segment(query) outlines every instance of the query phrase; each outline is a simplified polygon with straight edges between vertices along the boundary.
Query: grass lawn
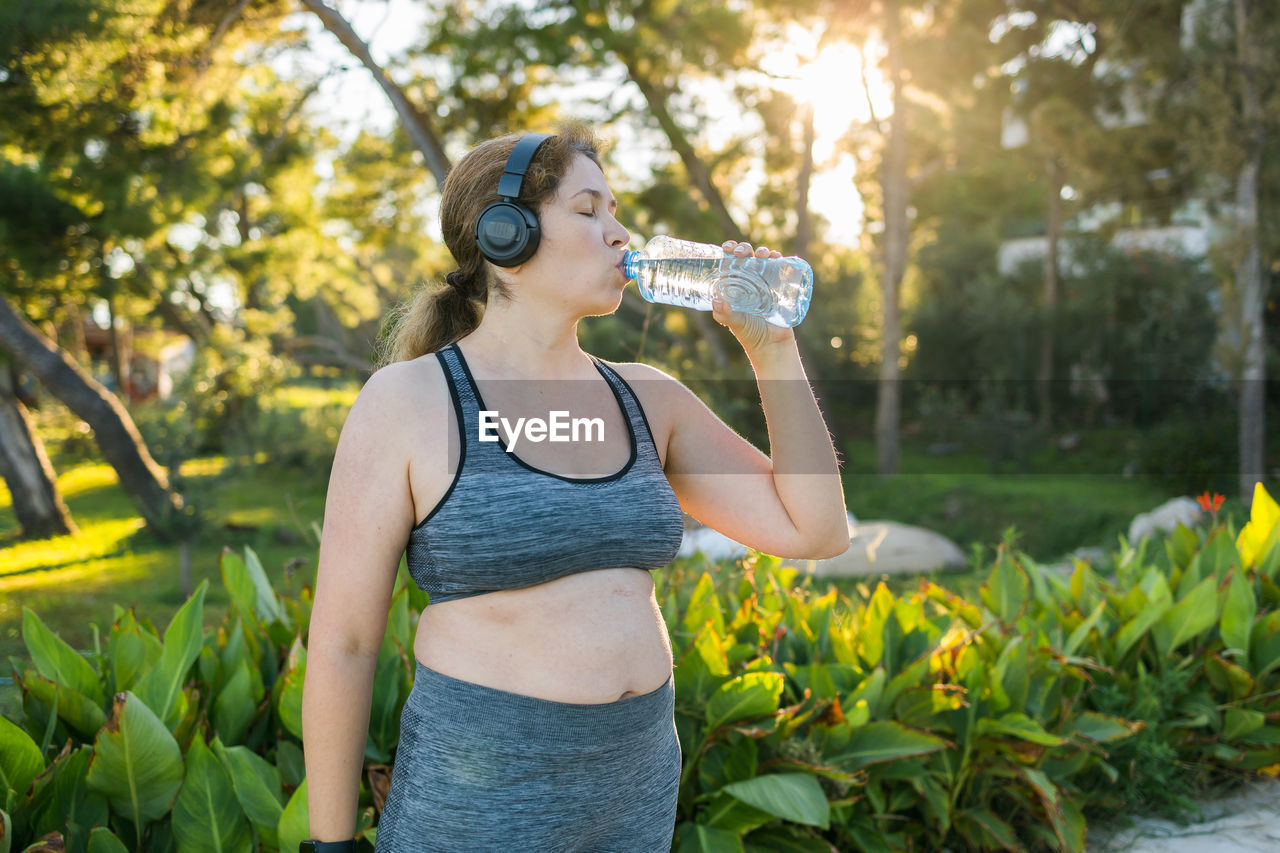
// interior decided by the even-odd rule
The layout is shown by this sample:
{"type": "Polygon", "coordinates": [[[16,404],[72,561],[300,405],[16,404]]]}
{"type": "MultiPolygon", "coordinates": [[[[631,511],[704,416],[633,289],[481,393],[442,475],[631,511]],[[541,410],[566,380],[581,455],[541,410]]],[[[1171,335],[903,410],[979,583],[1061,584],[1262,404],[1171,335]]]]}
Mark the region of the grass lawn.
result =
{"type": "MultiPolygon", "coordinates": [[[[988,556],[1011,524],[1022,534],[1018,545],[1040,561],[1058,560],[1078,546],[1113,547],[1132,517],[1171,497],[1140,480],[1118,476],[1122,464],[1107,455],[1125,442],[1123,436],[1090,435],[1071,459],[1027,459],[1024,464],[1050,472],[991,471],[984,457],[972,455],[928,456],[922,442],[904,441],[900,476],[887,479],[859,472],[875,471],[875,450],[870,441],[851,441],[843,449],[847,504],[859,520],[889,519],[936,529],[971,553],[985,549],[988,556]]],[[[80,530],[77,535],[39,542],[19,542],[9,496],[0,480],[0,656],[27,659],[21,633],[23,608],[30,608],[76,649],[93,649],[95,624],[103,637],[109,631],[115,606],[130,608],[162,631],[186,597],[180,581],[178,546],[157,541],[144,527],[110,467],[97,460],[55,461],[60,490],[80,530]]],[[[219,555],[224,547],[253,547],[278,591],[296,595],[303,584],[313,584],[328,465],[300,468],[274,465],[261,453],[254,459],[199,458],[186,463],[181,471],[190,488],[203,494],[209,526],[191,548],[191,586],[208,577],[211,583],[205,606],[205,625],[215,626],[224,616],[228,600],[219,580],[219,555]]],[[[940,583],[969,595],[982,580],[976,571],[941,576],[940,583]]],[[[16,717],[17,687],[0,685],[0,711],[16,717]]],[[[875,578],[839,582],[841,590],[855,597],[875,583],[875,578]]],[[[895,591],[916,585],[918,578],[895,578],[895,591]]]]}
{"type": "MultiPolygon", "coordinates": [[[[0,482],[0,661],[11,655],[28,659],[21,635],[23,608],[30,608],[69,644],[81,650],[94,648],[94,624],[104,638],[113,622],[114,607],[134,608],[139,619],[149,619],[162,633],[187,596],[182,589],[177,545],[161,543],[146,530],[110,467],[94,461],[61,468],[59,488],[80,530],[77,535],[36,542],[16,542],[17,525],[8,493],[0,482]]],[[[255,549],[277,590],[296,595],[303,585],[314,582],[318,544],[310,525],[321,523],[328,471],[301,471],[269,466],[260,458],[256,464],[236,464],[234,476],[226,477],[227,459],[192,459],[181,471],[191,483],[207,483],[211,528],[191,544],[191,587],[207,578],[211,581],[203,612],[206,626],[216,626],[225,615],[228,599],[220,581],[219,555],[225,545],[241,553],[246,545],[255,549]]],[[[15,717],[17,687],[0,685],[0,711],[15,717]]]]}

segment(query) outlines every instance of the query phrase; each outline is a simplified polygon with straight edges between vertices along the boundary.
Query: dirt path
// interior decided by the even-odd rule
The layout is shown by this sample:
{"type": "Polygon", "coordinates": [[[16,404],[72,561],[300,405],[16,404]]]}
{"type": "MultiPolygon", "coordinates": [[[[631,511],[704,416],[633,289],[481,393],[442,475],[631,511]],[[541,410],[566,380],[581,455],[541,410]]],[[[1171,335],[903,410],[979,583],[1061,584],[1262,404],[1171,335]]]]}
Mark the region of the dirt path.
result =
{"type": "Polygon", "coordinates": [[[1166,820],[1150,818],[1138,819],[1132,827],[1110,834],[1090,832],[1087,847],[1089,853],[1215,853],[1277,853],[1280,849],[1280,780],[1260,775],[1230,797],[1201,804],[1204,822],[1181,826],[1166,820]]]}

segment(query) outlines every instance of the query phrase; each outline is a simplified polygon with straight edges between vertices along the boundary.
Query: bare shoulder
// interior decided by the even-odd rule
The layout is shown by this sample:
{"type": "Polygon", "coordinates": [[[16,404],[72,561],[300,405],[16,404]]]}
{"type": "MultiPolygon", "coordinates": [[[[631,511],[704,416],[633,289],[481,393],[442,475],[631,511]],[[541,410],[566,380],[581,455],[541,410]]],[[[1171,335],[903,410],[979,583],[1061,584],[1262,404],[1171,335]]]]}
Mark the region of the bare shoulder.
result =
{"type": "Polygon", "coordinates": [[[394,432],[394,441],[407,463],[407,477],[415,522],[425,517],[447,491],[457,469],[461,444],[449,386],[442,364],[433,352],[418,358],[389,365],[376,372],[367,384],[376,404],[369,408],[378,410],[388,429],[394,432]],[[378,388],[369,388],[376,381],[380,384],[378,388]]]}
{"type": "Polygon", "coordinates": [[[655,382],[659,383],[678,382],[675,378],[661,369],[647,363],[635,362],[608,362],[609,366],[616,370],[629,384],[636,382],[655,382]]]}
{"type": "Polygon", "coordinates": [[[673,426],[677,419],[680,408],[690,393],[680,381],[660,368],[642,362],[627,362],[621,363],[609,362],[609,364],[634,392],[643,410],[661,457],[665,464],[666,451],[673,426]]]}
{"type": "Polygon", "coordinates": [[[425,415],[444,414],[449,411],[449,396],[442,368],[434,354],[428,354],[415,359],[393,363],[381,368],[372,375],[361,390],[357,403],[367,397],[366,406],[388,416],[414,416],[405,420],[411,422],[425,415]]]}

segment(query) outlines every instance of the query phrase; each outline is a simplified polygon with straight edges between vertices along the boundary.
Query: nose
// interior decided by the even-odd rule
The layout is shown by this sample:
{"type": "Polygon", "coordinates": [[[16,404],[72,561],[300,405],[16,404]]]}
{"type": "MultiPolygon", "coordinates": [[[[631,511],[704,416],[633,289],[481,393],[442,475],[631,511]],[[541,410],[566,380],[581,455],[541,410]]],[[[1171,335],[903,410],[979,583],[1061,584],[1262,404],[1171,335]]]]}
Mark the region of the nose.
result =
{"type": "Polygon", "coordinates": [[[610,246],[616,248],[621,248],[627,246],[630,241],[630,236],[629,232],[616,218],[611,215],[610,218],[611,224],[606,233],[606,238],[610,246]]]}

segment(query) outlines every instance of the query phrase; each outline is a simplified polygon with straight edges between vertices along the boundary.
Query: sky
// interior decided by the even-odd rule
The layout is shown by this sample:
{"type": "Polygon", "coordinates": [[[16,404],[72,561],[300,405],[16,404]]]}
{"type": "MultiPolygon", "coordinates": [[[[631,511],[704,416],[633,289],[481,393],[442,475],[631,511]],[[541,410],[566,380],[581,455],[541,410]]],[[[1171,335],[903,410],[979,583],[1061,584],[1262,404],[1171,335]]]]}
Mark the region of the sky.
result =
{"type": "MultiPolygon", "coordinates": [[[[862,227],[862,204],[853,183],[855,165],[850,154],[835,155],[833,144],[856,121],[866,121],[868,110],[859,85],[856,97],[850,97],[849,79],[858,80],[859,58],[855,47],[830,48],[808,69],[798,67],[795,56],[813,56],[814,37],[797,27],[786,27],[785,46],[768,57],[763,70],[775,77],[775,85],[813,99],[818,140],[814,154],[818,166],[810,192],[810,208],[831,222],[828,238],[836,244],[856,246],[862,227]]],[[[299,12],[286,25],[307,32],[308,48],[283,55],[274,63],[279,74],[310,79],[338,65],[349,69],[330,75],[313,100],[313,115],[340,138],[348,141],[363,128],[389,133],[396,121],[395,112],[371,76],[309,12],[299,12]]],[[[334,3],[369,46],[375,60],[384,67],[420,37],[427,18],[425,4],[408,0],[389,0],[381,3],[344,1],[334,3]]],[[[724,98],[708,98],[706,102],[725,106],[708,130],[710,143],[742,130],[742,112],[724,98]]],[[[626,171],[645,171],[650,141],[616,139],[614,154],[626,171]]],[[[892,110],[885,89],[873,67],[869,72],[877,113],[881,118],[892,110]]],[[[564,92],[547,93],[564,103],[603,94],[584,85],[564,92]]],[[[764,177],[757,171],[736,194],[739,201],[749,203],[753,186],[764,177]]]]}

